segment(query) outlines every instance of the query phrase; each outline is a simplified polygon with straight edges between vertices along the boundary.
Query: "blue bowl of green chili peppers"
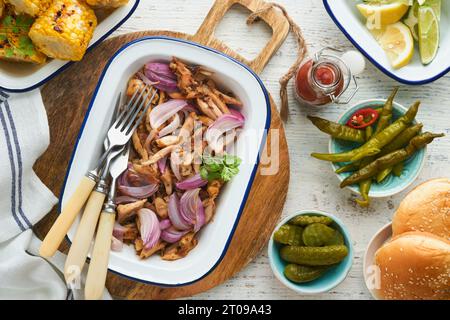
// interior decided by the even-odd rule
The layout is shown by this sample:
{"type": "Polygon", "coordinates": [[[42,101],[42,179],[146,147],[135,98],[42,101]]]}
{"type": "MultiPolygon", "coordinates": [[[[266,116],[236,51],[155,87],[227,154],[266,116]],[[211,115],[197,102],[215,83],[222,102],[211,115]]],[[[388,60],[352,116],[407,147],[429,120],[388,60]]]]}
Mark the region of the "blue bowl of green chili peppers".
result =
{"type": "MultiPolygon", "coordinates": [[[[411,185],[419,175],[424,165],[426,151],[426,147],[416,152],[399,166],[385,176],[381,175],[374,177],[370,187],[369,198],[377,198],[388,197],[401,192],[411,185]]],[[[359,110],[370,108],[379,111],[387,101],[386,99],[373,99],[360,102],[345,111],[339,118],[337,122],[345,126],[354,114],[359,110]]],[[[362,145],[362,143],[351,142],[333,138],[331,138],[329,144],[329,153],[338,153],[352,150],[362,145]]],[[[333,171],[337,172],[337,176],[341,182],[351,175],[353,172],[340,172],[340,170],[346,171],[346,165],[348,168],[349,163],[338,163],[332,162],[333,171]]],[[[403,116],[406,112],[407,108],[393,101],[392,122],[403,116]]],[[[359,184],[354,184],[346,187],[355,193],[361,195],[359,184]]],[[[417,130],[421,130],[416,120],[413,120],[412,126],[416,125],[417,130]]],[[[372,127],[377,127],[375,123],[372,127]]]]}

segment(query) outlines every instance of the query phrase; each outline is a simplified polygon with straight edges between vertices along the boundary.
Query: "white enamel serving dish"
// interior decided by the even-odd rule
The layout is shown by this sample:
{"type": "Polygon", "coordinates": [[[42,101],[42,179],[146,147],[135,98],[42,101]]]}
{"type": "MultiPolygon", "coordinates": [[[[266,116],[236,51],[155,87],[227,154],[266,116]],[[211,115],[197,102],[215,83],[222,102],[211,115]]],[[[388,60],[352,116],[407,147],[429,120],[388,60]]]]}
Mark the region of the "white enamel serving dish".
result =
{"type": "Polygon", "coordinates": [[[378,249],[380,248],[391,239],[392,235],[392,223],[388,223],[379,230],[377,232],[372,238],[369,243],[367,247],[364,255],[363,266],[363,272],[366,286],[369,291],[374,299],[378,299],[374,286],[376,286],[378,280],[374,277],[378,277],[377,268],[375,262],[375,255],[378,249]]]}
{"type": "Polygon", "coordinates": [[[347,0],[323,0],[324,5],[329,15],[344,34],[374,65],[387,75],[396,80],[402,83],[412,85],[420,85],[432,82],[447,74],[450,70],[450,29],[450,1],[442,1],[442,14],[440,24],[440,47],[436,57],[433,62],[425,66],[421,63],[417,43],[413,60],[406,66],[400,69],[393,69],[385,53],[365,26],[365,20],[359,12],[355,5],[363,1],[347,0]]]}
{"type": "MultiPolygon", "coordinates": [[[[51,59],[43,65],[37,65],[0,61],[0,89],[11,92],[25,92],[30,91],[42,85],[70,66],[74,62],[51,59]]],[[[115,10],[99,23],[95,31],[88,50],[93,48],[104,40],[127,20],[134,12],[139,4],[140,0],[130,0],[128,4],[115,10]]]]}
{"type": "MultiPolygon", "coordinates": [[[[145,37],[129,43],[117,52],[107,65],[101,77],[90,105],[71,160],[61,196],[60,203],[63,207],[85,173],[94,166],[101,153],[103,140],[112,117],[113,107],[119,92],[125,90],[128,79],[149,61],[160,60],[170,60],[173,55],[189,63],[203,66],[214,72],[214,77],[217,83],[235,94],[244,104],[242,111],[247,120],[233,151],[243,160],[239,174],[226,184],[217,202],[217,209],[213,221],[201,230],[197,247],[191,251],[187,257],[176,261],[163,261],[158,255],[146,260],[139,260],[132,246],[125,246],[123,252],[112,252],[109,264],[110,271],[143,282],[164,286],[178,286],[190,284],[201,279],[214,269],[225,255],[250,191],[259,161],[259,152],[265,141],[265,132],[270,126],[270,105],[267,92],[258,76],[246,66],[230,57],[212,49],[191,42],[165,37],[145,37]]],[[[76,221],[68,233],[69,240],[73,238],[79,221],[76,221]]]]}

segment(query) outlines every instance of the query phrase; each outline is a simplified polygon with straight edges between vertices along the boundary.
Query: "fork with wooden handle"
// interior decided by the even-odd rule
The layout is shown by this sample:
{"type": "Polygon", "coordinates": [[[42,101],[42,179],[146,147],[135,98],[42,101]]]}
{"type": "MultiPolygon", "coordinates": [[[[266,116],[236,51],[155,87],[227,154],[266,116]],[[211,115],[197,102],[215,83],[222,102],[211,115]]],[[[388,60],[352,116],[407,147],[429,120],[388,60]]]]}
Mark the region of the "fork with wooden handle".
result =
{"type": "MultiPolygon", "coordinates": [[[[90,248],[100,214],[103,203],[108,192],[108,186],[107,179],[109,174],[110,164],[114,159],[122,153],[124,148],[122,146],[121,148],[113,150],[109,155],[100,180],[96,188],[91,194],[86,206],[78,227],[67,257],[64,270],[65,279],[68,284],[75,283],[82,271],[90,248]]],[[[133,123],[135,125],[140,123],[144,114],[146,113],[157,91],[153,91],[153,95],[148,101],[148,97],[151,93],[150,89],[146,96],[142,99],[141,106],[145,107],[136,123],[134,123],[135,118],[130,121],[130,127],[133,123]]]]}
{"type": "Polygon", "coordinates": [[[97,300],[102,297],[105,285],[108,266],[111,243],[116,214],[116,206],[114,201],[116,190],[116,181],[122,172],[126,170],[128,164],[129,150],[129,145],[127,145],[123,152],[117,158],[113,160],[110,171],[112,181],[107,203],[104,206],[101,214],[96,237],[87,276],[85,288],[85,299],[90,300],[97,300]]]}
{"type": "Polygon", "coordinates": [[[110,143],[108,148],[103,154],[98,162],[96,169],[90,171],[83,177],[75,191],[65,206],[41,244],[39,254],[43,257],[49,258],[54,255],[74,221],[77,215],[80,211],[94,188],[99,178],[99,171],[110,152],[117,147],[124,146],[129,140],[134,129],[133,122],[138,114],[143,108],[143,103],[138,104],[139,100],[146,101],[146,99],[142,99],[144,93],[148,87],[147,85],[138,96],[138,90],[136,90],[128,105],[120,114],[107,133],[107,138],[110,143]]]}

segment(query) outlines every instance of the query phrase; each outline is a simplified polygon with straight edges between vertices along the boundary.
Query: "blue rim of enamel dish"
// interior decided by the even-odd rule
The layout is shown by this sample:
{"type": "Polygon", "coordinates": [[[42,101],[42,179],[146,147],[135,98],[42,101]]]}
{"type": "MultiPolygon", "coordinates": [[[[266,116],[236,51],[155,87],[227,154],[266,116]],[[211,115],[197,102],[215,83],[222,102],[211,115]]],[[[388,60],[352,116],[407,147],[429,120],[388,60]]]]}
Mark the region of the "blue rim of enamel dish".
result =
{"type": "Polygon", "coordinates": [[[395,80],[401,83],[409,85],[422,85],[430,83],[435,81],[446,75],[450,70],[450,66],[443,71],[436,75],[430,78],[422,80],[414,81],[401,78],[378,63],[376,59],[374,58],[358,44],[346,30],[342,25],[334,14],[331,8],[328,4],[329,0],[323,0],[324,6],[329,15],[340,30],[357,49],[374,65],[385,74],[395,80]]]}
{"type": "MultiPolygon", "coordinates": [[[[75,63],[75,61],[69,61],[44,79],[33,85],[29,87],[21,89],[13,89],[1,86],[0,85],[0,89],[7,92],[16,93],[22,93],[26,92],[31,91],[43,85],[58,75],[69,67],[75,63]]],[[[107,32],[95,42],[88,47],[87,52],[89,52],[111,35],[115,31],[124,23],[130,18],[137,8],[141,0],[135,0],[135,3],[131,9],[125,17],[121,20],[107,32]]]]}
{"type": "MultiPolygon", "coordinates": [[[[61,205],[67,181],[79,142],[99,90],[108,69],[117,56],[131,46],[144,41],[159,40],[164,40],[188,44],[221,56],[226,58],[242,67],[250,73],[258,82],[263,92],[266,102],[266,109],[267,115],[265,125],[265,133],[262,138],[261,142],[254,166],[244,194],[244,197],[240,205],[238,214],[231,230],[224,248],[220,256],[214,265],[205,274],[198,278],[189,282],[174,284],[169,284],[153,282],[144,280],[123,274],[117,271],[107,268],[111,272],[131,280],[147,284],[163,287],[178,287],[190,285],[201,280],[211,273],[220,263],[223,259],[228,249],[240,219],[256,175],[257,168],[260,162],[260,155],[263,151],[271,121],[271,106],[268,92],[259,76],[245,64],[226,54],[206,46],[186,40],[163,36],[150,36],[137,39],[126,44],[117,51],[110,59],[104,68],[92,97],[80,130],[73,150],[59,198],[58,210],[61,214],[61,205]]],[[[67,242],[71,243],[70,238],[66,235],[67,242]]]]}

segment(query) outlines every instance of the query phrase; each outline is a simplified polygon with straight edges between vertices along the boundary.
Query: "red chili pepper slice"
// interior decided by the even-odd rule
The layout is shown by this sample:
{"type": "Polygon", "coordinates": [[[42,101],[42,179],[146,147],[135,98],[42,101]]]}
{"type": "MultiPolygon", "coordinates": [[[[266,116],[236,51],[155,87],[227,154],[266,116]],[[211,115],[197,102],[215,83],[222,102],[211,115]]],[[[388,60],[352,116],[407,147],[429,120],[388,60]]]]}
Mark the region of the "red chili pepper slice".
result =
{"type": "Polygon", "coordinates": [[[367,127],[375,123],[379,117],[379,113],[375,110],[371,108],[367,108],[359,110],[352,115],[347,123],[348,126],[357,129],[362,129],[367,127]]]}

